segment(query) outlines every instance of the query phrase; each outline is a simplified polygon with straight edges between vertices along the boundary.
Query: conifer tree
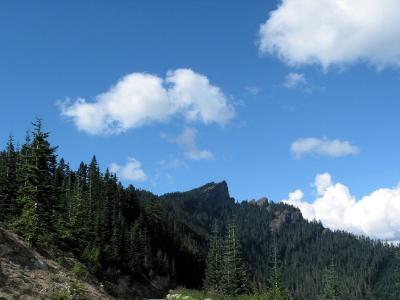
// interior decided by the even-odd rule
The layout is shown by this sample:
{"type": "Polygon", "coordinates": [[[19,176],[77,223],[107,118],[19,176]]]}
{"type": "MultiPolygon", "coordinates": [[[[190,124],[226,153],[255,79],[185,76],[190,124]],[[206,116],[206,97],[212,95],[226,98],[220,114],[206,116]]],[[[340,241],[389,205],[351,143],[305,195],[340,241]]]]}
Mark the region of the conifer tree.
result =
{"type": "MultiPolygon", "coordinates": [[[[135,220],[138,218],[140,209],[138,197],[135,188],[131,185],[130,185],[125,189],[124,194],[125,199],[126,200],[121,203],[121,213],[126,221],[126,225],[128,228],[131,227],[135,220]]],[[[123,186],[119,183],[119,188],[120,190],[124,190],[123,186]]]]}
{"type": "Polygon", "coordinates": [[[7,208],[5,196],[6,182],[6,153],[1,151],[0,154],[0,222],[5,222],[7,217],[7,208]]]}
{"type": "Polygon", "coordinates": [[[221,243],[222,243],[218,229],[218,226],[216,222],[214,222],[213,226],[208,255],[207,258],[205,274],[204,287],[206,290],[210,290],[219,291],[221,288],[221,269],[223,265],[222,262],[222,254],[221,243]]]}
{"type": "Polygon", "coordinates": [[[22,215],[14,222],[14,226],[25,238],[30,243],[35,246],[39,243],[47,245],[50,243],[54,232],[55,210],[55,185],[54,180],[56,161],[55,148],[51,146],[48,140],[50,134],[42,131],[42,123],[40,119],[33,123],[34,129],[32,136],[32,143],[24,145],[21,155],[21,162],[20,172],[22,175],[22,183],[18,191],[18,200],[23,206],[22,215]]]}
{"type": "Polygon", "coordinates": [[[17,200],[22,209],[22,213],[15,221],[12,226],[16,231],[22,235],[27,242],[33,245],[37,242],[38,236],[38,226],[37,205],[36,201],[37,197],[37,191],[36,187],[38,180],[37,171],[34,164],[33,154],[31,142],[29,133],[27,134],[25,143],[22,147],[19,158],[18,175],[19,186],[17,200]]]}
{"type": "Polygon", "coordinates": [[[12,222],[19,213],[19,208],[17,204],[17,192],[18,188],[17,177],[17,154],[15,150],[12,134],[11,136],[10,134],[5,153],[5,183],[2,195],[4,203],[4,214],[6,215],[5,220],[6,223],[12,222]]]}
{"type": "Polygon", "coordinates": [[[270,280],[271,287],[269,293],[271,300],[284,300],[289,299],[289,295],[285,288],[283,283],[280,263],[278,245],[277,239],[274,234],[271,255],[271,262],[272,266],[270,280]]]}
{"type": "Polygon", "coordinates": [[[339,291],[337,279],[336,268],[335,264],[332,257],[330,264],[326,270],[325,278],[325,282],[323,292],[320,298],[320,300],[337,300],[341,299],[339,291]]]}
{"type": "Polygon", "coordinates": [[[115,227],[116,223],[115,198],[115,185],[111,174],[108,169],[107,169],[104,175],[103,181],[103,186],[104,188],[100,198],[102,200],[97,200],[95,212],[96,223],[96,241],[100,244],[104,242],[105,244],[115,243],[115,241],[111,240],[114,233],[116,229],[115,227]]]}
{"type": "Polygon", "coordinates": [[[247,277],[245,268],[242,260],[239,240],[238,238],[236,225],[232,220],[228,225],[226,235],[224,241],[223,258],[223,262],[221,278],[221,283],[222,289],[226,294],[231,295],[236,295],[247,292],[247,277]]]}
{"type": "Polygon", "coordinates": [[[56,168],[55,174],[55,178],[56,202],[54,206],[56,213],[56,221],[55,219],[56,226],[56,230],[59,234],[59,238],[62,239],[69,235],[68,226],[69,228],[68,207],[68,179],[69,166],[65,163],[64,159],[61,159],[56,168]]]}
{"type": "Polygon", "coordinates": [[[395,250],[395,271],[395,290],[397,294],[396,295],[399,299],[400,297],[400,246],[397,246],[395,250]]]}
{"type": "MultiPolygon", "coordinates": [[[[106,185],[110,179],[110,175],[107,169],[106,176],[103,183],[101,179],[100,170],[97,161],[96,156],[93,156],[91,161],[87,169],[87,183],[88,187],[87,206],[89,218],[89,225],[90,231],[94,233],[94,238],[96,245],[101,245],[105,239],[105,234],[104,230],[111,230],[110,226],[105,226],[104,222],[107,220],[104,218],[105,210],[105,202],[108,200],[107,195],[104,198],[104,194],[107,187],[104,187],[104,181],[106,185]]],[[[109,240],[110,235],[106,238],[109,240]]],[[[108,212],[112,214],[112,211],[108,212]]]]}
{"type": "Polygon", "coordinates": [[[128,265],[131,272],[136,275],[141,273],[142,262],[141,259],[142,258],[141,251],[141,246],[140,244],[141,240],[140,224],[138,220],[133,224],[133,225],[131,229],[130,236],[130,240],[128,252],[129,254],[129,258],[128,265]]]}

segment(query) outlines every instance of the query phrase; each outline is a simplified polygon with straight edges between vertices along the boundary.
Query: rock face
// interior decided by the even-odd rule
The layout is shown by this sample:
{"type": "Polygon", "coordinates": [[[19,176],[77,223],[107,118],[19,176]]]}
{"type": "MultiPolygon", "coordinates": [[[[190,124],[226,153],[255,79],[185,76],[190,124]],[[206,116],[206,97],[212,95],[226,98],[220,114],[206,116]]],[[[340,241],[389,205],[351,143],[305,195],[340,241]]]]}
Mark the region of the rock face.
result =
{"type": "Polygon", "coordinates": [[[299,211],[291,212],[287,210],[283,211],[275,214],[275,218],[271,221],[270,226],[272,231],[274,232],[279,231],[284,224],[288,224],[295,223],[299,220],[302,219],[301,213],[299,211]]]}
{"type": "Polygon", "coordinates": [[[212,182],[205,185],[201,187],[188,192],[186,193],[190,193],[194,194],[198,193],[201,198],[205,201],[209,201],[214,205],[222,205],[229,206],[233,204],[234,203],[234,199],[230,197],[230,196],[227,183],[224,181],[217,183],[212,182]]]}
{"type": "MultiPolygon", "coordinates": [[[[44,257],[32,249],[15,234],[5,229],[0,225],[0,299],[68,299],[112,299],[103,290],[100,284],[88,276],[85,280],[79,279],[73,271],[63,267],[54,261],[44,257]]],[[[72,258],[64,258],[69,261],[69,265],[80,264],[72,258]]]]}

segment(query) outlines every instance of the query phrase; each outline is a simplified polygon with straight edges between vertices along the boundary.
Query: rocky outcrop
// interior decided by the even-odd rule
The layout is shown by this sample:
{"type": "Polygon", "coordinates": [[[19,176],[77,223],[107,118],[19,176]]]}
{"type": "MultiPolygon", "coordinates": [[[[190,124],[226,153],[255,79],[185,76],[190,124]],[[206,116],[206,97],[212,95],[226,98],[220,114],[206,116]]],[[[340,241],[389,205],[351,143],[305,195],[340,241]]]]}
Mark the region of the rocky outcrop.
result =
{"type": "Polygon", "coordinates": [[[100,283],[96,282],[90,275],[85,275],[86,279],[79,278],[85,268],[72,257],[64,257],[63,260],[68,261],[68,265],[76,267],[69,269],[62,266],[53,260],[46,258],[31,248],[15,234],[5,229],[0,224],[0,300],[23,299],[112,299],[103,289],[100,283]]]}
{"type": "Polygon", "coordinates": [[[279,211],[275,213],[275,218],[271,221],[270,226],[272,231],[274,232],[279,231],[284,224],[289,224],[294,223],[302,219],[301,212],[296,210],[297,211],[282,210],[284,211],[279,211]]]}

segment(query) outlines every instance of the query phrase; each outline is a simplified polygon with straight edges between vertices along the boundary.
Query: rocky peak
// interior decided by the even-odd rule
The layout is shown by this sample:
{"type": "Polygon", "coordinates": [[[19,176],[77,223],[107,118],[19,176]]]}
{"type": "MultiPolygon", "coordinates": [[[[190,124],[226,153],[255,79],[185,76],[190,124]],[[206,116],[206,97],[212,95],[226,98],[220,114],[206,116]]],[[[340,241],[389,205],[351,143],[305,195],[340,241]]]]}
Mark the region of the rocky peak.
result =
{"type": "Polygon", "coordinates": [[[220,195],[223,195],[229,198],[230,198],[228,187],[226,181],[222,181],[217,183],[213,182],[209,183],[199,188],[199,190],[203,193],[211,193],[215,194],[216,193],[220,195]]]}
{"type": "Polygon", "coordinates": [[[235,201],[234,199],[230,197],[228,186],[225,180],[220,182],[211,182],[204,185],[200,187],[184,193],[185,195],[189,196],[188,201],[191,203],[190,206],[196,206],[199,210],[206,209],[211,209],[209,210],[219,209],[222,207],[227,207],[233,205],[235,201]]]}

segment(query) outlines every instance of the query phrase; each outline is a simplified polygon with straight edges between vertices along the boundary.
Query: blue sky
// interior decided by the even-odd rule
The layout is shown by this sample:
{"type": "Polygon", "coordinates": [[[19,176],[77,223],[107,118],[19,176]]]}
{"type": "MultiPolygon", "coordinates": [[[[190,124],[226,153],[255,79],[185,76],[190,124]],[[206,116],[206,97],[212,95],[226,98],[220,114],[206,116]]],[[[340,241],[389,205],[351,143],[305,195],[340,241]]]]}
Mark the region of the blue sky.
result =
{"type": "MultiPolygon", "coordinates": [[[[337,35],[320,48],[313,38],[315,24],[308,26],[305,22],[312,19],[308,8],[297,10],[301,20],[284,15],[293,8],[274,1],[147,1],[39,1],[5,1],[0,4],[0,100],[0,141],[3,146],[11,130],[21,143],[31,121],[36,117],[42,118],[54,144],[59,146],[59,152],[75,169],[81,160],[86,161],[95,153],[103,170],[110,166],[118,172],[122,181],[158,193],[194,188],[207,182],[227,180],[232,196],[239,200],[266,197],[276,201],[287,198],[288,192],[301,188],[307,199],[318,197],[314,181],[317,174],[329,173],[335,182],[343,182],[357,199],[381,188],[395,188],[400,180],[399,98],[400,92],[399,53],[398,30],[385,37],[364,30],[364,24],[355,23],[346,30],[337,30],[337,35]],[[131,115],[126,116],[134,125],[125,125],[121,131],[106,134],[98,128],[91,132],[77,124],[76,100],[81,97],[90,105],[99,101],[98,95],[105,93],[129,74],[150,75],[162,81],[163,92],[174,92],[178,84],[170,73],[179,70],[192,71],[181,76],[192,76],[193,82],[206,78],[208,82],[201,93],[194,86],[190,91],[196,99],[189,105],[197,105],[204,95],[211,95],[207,101],[219,101],[221,112],[211,116],[199,108],[195,118],[190,118],[190,109],[185,106],[165,115],[162,111],[152,119],[146,114],[160,108],[146,106],[143,117],[146,121],[140,122],[131,115]],[[305,32],[284,32],[285,25],[294,26],[300,21],[305,32]],[[298,148],[295,152],[291,147],[296,140],[298,148]],[[262,24],[267,28],[263,33],[259,31],[262,24]],[[360,39],[347,36],[353,32],[360,39]],[[279,33],[288,40],[279,40],[279,33]],[[56,103],[64,103],[64,110],[56,103]],[[349,45],[348,39],[357,41],[349,45]],[[293,40],[289,34],[297,34],[293,40]]],[[[325,22],[335,30],[327,11],[321,11],[326,18],[314,22],[325,22]]],[[[184,96],[165,96],[161,101],[181,101],[184,96]]],[[[389,11],[397,11],[399,4],[386,0],[389,11]]],[[[104,101],[114,101],[112,91],[104,101]]],[[[342,22],[352,21],[351,12],[342,22]]],[[[187,91],[186,83],[182,83],[183,92],[187,91]]],[[[137,103],[148,103],[145,97],[137,103]]],[[[317,4],[313,9],[325,10],[317,4]]],[[[357,12],[357,5],[348,7],[357,12]]],[[[127,107],[117,107],[124,112],[127,107]]],[[[367,15],[360,19],[368,21],[367,15]]]]}

